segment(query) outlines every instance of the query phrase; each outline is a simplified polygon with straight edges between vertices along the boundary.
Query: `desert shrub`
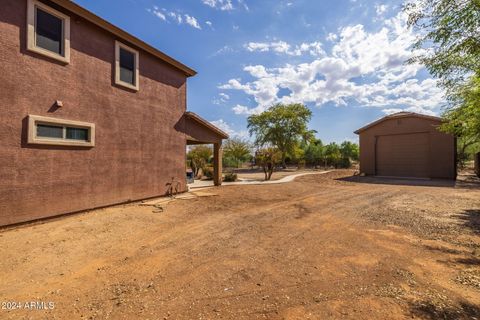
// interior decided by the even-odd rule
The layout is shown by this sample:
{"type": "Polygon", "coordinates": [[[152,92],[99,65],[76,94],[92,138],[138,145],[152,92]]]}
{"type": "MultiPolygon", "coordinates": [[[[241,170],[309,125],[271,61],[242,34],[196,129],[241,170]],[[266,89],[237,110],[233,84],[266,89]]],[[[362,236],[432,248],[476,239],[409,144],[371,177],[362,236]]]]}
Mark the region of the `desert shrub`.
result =
{"type": "Polygon", "coordinates": [[[224,155],[223,160],[223,167],[228,168],[237,168],[239,164],[239,162],[235,159],[229,157],[225,157],[224,155]]]}
{"type": "Polygon", "coordinates": [[[212,148],[208,146],[204,145],[198,145],[190,148],[187,154],[187,160],[190,166],[193,171],[195,176],[198,176],[200,171],[201,170],[205,172],[205,167],[211,160],[213,153],[212,148]]]}
{"type": "Polygon", "coordinates": [[[234,182],[236,181],[238,177],[236,173],[232,172],[228,172],[230,173],[226,173],[224,179],[225,182],[234,182]]]}
{"type": "Polygon", "coordinates": [[[352,162],[351,162],[350,158],[346,157],[340,159],[338,167],[339,166],[341,168],[350,168],[352,166],[352,162]]]}
{"type": "Polygon", "coordinates": [[[203,174],[205,177],[209,179],[213,179],[214,173],[214,168],[210,166],[208,166],[203,169],[203,174]]]}

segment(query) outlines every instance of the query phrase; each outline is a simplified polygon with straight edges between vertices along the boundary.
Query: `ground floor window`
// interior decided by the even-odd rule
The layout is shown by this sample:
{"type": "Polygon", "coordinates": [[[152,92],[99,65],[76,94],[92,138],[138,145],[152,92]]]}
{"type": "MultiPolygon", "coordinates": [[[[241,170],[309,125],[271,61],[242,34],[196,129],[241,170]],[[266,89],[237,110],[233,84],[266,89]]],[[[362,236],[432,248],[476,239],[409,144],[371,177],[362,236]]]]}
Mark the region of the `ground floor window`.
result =
{"type": "Polygon", "coordinates": [[[29,118],[28,139],[28,143],[33,144],[59,145],[72,146],[80,146],[93,147],[95,139],[95,125],[91,123],[75,121],[46,117],[30,115],[29,118]]]}

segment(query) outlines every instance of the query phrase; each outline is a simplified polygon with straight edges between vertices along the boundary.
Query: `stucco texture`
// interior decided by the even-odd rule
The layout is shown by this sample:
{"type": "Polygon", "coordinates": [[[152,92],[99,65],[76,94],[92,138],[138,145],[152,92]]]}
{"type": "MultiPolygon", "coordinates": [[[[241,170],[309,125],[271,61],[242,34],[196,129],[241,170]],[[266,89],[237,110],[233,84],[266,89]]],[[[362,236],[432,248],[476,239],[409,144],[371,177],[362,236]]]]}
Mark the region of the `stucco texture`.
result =
{"type": "Polygon", "coordinates": [[[113,35],[75,15],[53,5],[56,9],[67,13],[71,18],[71,62],[66,65],[26,50],[26,0],[4,0],[0,12],[0,81],[1,85],[0,104],[0,143],[0,226],[166,194],[167,184],[173,176],[185,189],[185,147],[186,141],[182,116],[186,110],[186,77],[184,73],[134,46],[139,51],[140,87],[138,92],[114,86],[115,39],[113,35]],[[95,147],[91,148],[30,145],[26,143],[28,114],[95,123],[96,128],[95,147]],[[54,106],[55,100],[61,100],[64,106],[58,109],[54,106]]]}

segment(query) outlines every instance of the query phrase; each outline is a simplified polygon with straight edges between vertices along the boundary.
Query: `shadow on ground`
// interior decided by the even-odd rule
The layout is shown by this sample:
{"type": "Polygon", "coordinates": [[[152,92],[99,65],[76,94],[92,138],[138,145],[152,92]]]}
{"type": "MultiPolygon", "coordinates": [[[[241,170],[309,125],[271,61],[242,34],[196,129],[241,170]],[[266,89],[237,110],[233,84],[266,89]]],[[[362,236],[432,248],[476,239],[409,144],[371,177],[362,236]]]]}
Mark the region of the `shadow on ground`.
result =
{"type": "Polygon", "coordinates": [[[456,188],[460,188],[473,189],[477,188],[480,189],[480,178],[476,176],[473,172],[469,172],[465,173],[459,174],[456,182],[456,188]]]}
{"type": "Polygon", "coordinates": [[[336,180],[356,183],[375,184],[395,185],[416,186],[442,187],[447,187],[452,188],[456,186],[456,182],[452,180],[433,179],[429,180],[419,179],[388,178],[377,177],[369,176],[352,176],[337,179],[336,180]]]}
{"type": "Polygon", "coordinates": [[[411,303],[410,304],[410,311],[413,317],[417,317],[423,319],[477,319],[480,315],[480,307],[476,305],[464,302],[459,304],[458,306],[450,306],[442,304],[436,304],[430,301],[416,301],[411,303]]]}
{"type": "Polygon", "coordinates": [[[396,185],[415,186],[440,187],[452,188],[467,189],[480,189],[480,179],[472,174],[463,174],[458,176],[457,180],[437,179],[415,179],[393,178],[369,176],[352,176],[340,178],[335,180],[357,183],[374,184],[396,185]]]}
{"type": "Polygon", "coordinates": [[[456,214],[456,218],[460,219],[463,223],[464,226],[468,228],[475,233],[480,234],[480,209],[468,209],[457,215],[456,214]]]}

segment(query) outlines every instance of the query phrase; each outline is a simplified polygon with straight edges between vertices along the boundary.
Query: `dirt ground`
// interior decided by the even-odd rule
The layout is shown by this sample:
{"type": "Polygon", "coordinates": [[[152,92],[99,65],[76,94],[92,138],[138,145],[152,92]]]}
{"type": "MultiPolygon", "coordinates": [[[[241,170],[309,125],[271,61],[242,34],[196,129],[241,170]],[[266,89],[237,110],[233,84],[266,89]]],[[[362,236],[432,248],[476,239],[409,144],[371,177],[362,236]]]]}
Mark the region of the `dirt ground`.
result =
{"type": "Polygon", "coordinates": [[[0,310],[0,319],[335,319],[399,319],[412,318],[435,319],[480,319],[480,187],[476,181],[466,181],[454,187],[449,183],[397,181],[352,177],[352,171],[337,171],[328,174],[304,176],[288,184],[253,186],[234,186],[212,189],[218,196],[171,202],[162,213],[150,207],[133,204],[92,211],[47,222],[0,232],[1,261],[0,301],[31,302],[54,302],[54,308],[47,310],[0,310]]]}

